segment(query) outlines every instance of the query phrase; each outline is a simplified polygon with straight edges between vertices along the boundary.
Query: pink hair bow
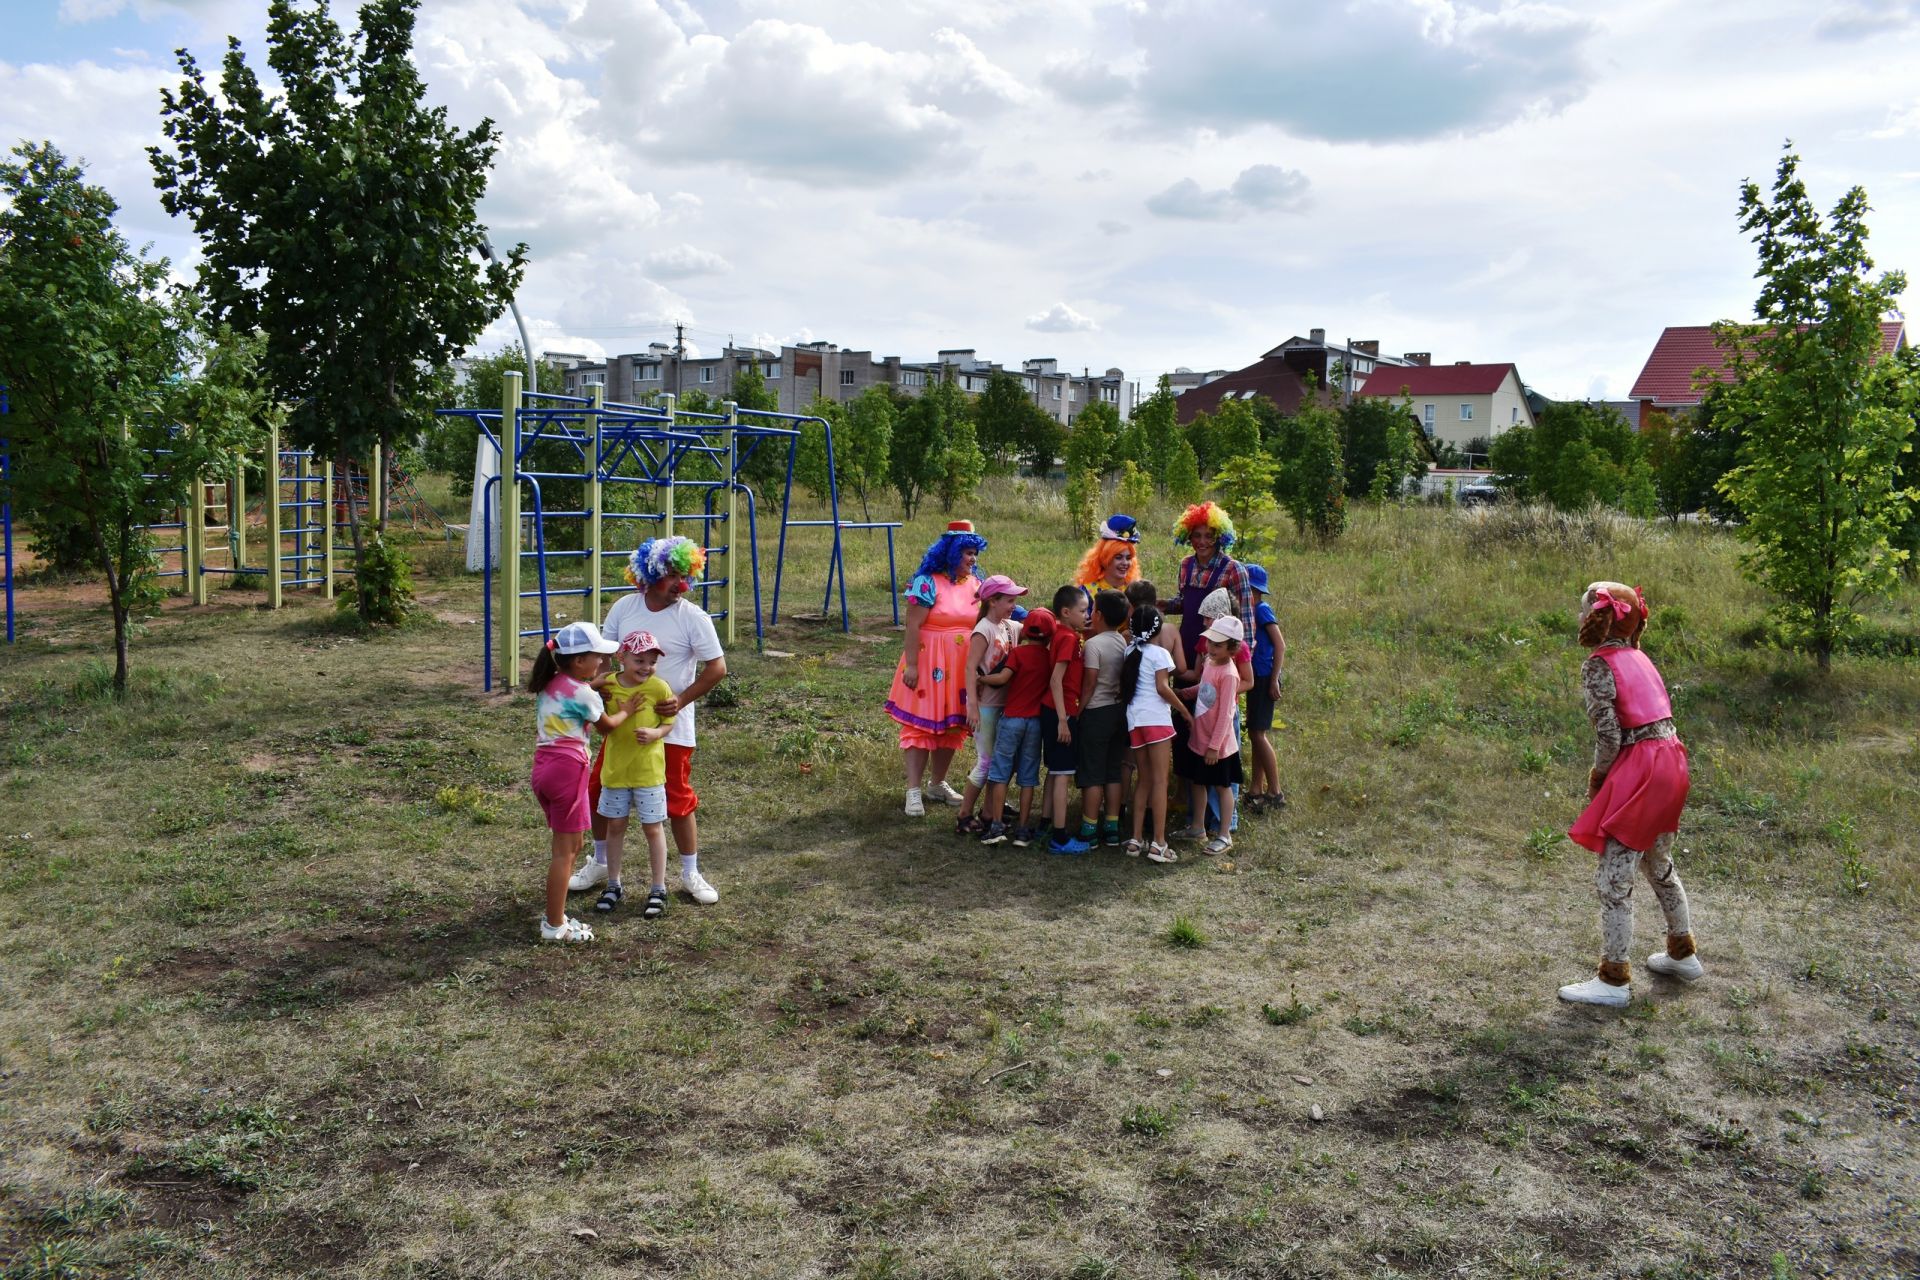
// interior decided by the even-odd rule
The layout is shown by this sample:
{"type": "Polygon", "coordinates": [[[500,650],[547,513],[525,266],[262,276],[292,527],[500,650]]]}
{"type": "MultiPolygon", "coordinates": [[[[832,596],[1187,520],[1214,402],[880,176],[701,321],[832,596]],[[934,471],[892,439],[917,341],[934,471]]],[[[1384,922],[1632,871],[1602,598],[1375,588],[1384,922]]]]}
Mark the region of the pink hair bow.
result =
{"type": "Polygon", "coordinates": [[[1593,608],[1609,607],[1616,617],[1623,618],[1631,616],[1635,611],[1634,606],[1613,596],[1607,589],[1603,588],[1595,592],[1593,608]]]}

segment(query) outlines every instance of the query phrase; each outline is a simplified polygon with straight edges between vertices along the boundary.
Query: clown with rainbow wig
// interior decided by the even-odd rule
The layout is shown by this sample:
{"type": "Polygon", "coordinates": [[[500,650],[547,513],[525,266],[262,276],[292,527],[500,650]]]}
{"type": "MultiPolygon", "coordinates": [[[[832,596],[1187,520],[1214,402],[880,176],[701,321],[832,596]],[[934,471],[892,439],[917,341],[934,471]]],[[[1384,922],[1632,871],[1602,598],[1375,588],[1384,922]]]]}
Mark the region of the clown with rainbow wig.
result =
{"type": "Polygon", "coordinates": [[[1189,547],[1191,552],[1179,565],[1176,595],[1168,607],[1181,616],[1180,635],[1187,654],[1203,653],[1199,638],[1209,622],[1201,614],[1201,603],[1215,590],[1226,589],[1244,626],[1252,621],[1254,610],[1251,582],[1243,566],[1228,554],[1236,538],[1231,518],[1218,504],[1208,501],[1188,506],[1174,525],[1175,543],[1189,547]]]}
{"type": "Polygon", "coordinates": [[[946,781],[954,754],[970,733],[966,711],[964,668],[969,636],[981,613],[976,563],[987,544],[967,520],[953,521],[929,547],[905,592],[904,649],[884,708],[899,724],[899,742],[904,755],[907,816],[924,816],[926,799],[958,805],[963,796],[946,781]]]}
{"type": "MultiPolygon", "coordinates": [[[[696,703],[728,674],[724,654],[712,617],[685,597],[705,569],[707,555],[701,544],[684,536],[666,535],[643,540],[629,556],[624,577],[636,590],[617,599],[607,612],[602,632],[617,642],[642,632],[650,633],[659,652],[655,673],[674,694],[653,707],[661,722],[671,724],[665,743],[667,818],[680,855],[682,892],[696,903],[710,906],[719,900],[719,893],[701,872],[699,862],[698,797],[693,788],[692,765],[696,744],[696,703]]],[[[600,779],[605,743],[593,762],[589,786],[593,815],[594,853],[568,881],[569,891],[582,892],[607,883],[606,841],[609,815],[600,813],[600,779]]],[[[648,910],[664,909],[666,885],[650,885],[648,910]]]]}
{"type": "Polygon", "coordinates": [[[1105,521],[1098,532],[1098,539],[1082,558],[1076,570],[1074,581],[1092,594],[1102,590],[1122,591],[1142,576],[1138,555],[1139,535],[1135,518],[1124,514],[1114,514],[1105,521]]]}

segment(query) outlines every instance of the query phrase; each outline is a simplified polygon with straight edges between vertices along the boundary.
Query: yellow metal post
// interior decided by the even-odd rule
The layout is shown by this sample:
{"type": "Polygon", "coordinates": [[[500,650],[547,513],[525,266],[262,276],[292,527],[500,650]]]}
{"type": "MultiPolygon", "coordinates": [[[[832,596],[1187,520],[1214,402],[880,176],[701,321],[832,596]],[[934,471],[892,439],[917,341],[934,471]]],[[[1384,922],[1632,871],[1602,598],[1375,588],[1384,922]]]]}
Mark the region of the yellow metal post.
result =
{"type": "Polygon", "coordinates": [[[186,528],[184,557],[185,583],[187,593],[196,605],[206,605],[207,598],[203,573],[206,507],[204,482],[197,474],[190,479],[190,496],[183,512],[186,528]]]}
{"type": "MultiPolygon", "coordinates": [[[[666,441],[663,455],[668,464],[662,509],[661,537],[671,537],[674,531],[675,504],[674,481],[678,467],[672,463],[677,441],[666,441]]],[[[670,393],[662,397],[669,423],[669,431],[678,431],[676,396],[670,393]]]]}
{"type": "Polygon", "coordinates": [[[726,510],[725,582],[726,640],[730,647],[737,640],[735,623],[737,568],[735,521],[737,514],[737,498],[734,486],[737,451],[738,402],[728,401],[725,406],[726,418],[726,469],[725,480],[726,510]]]}
{"type": "Polygon", "coordinates": [[[589,388],[591,407],[591,438],[586,468],[585,505],[588,513],[586,531],[588,607],[587,618],[597,624],[602,617],[601,606],[603,572],[602,563],[602,511],[603,489],[600,476],[602,452],[601,429],[605,387],[597,385],[589,388]]]}
{"type": "Polygon", "coordinates": [[[245,465],[244,460],[235,467],[233,478],[229,486],[229,525],[233,551],[232,560],[236,574],[247,565],[247,521],[246,508],[245,465]]]}
{"type": "Polygon", "coordinates": [[[367,491],[368,497],[368,520],[371,527],[377,530],[384,530],[381,515],[383,504],[384,469],[382,447],[376,442],[372,447],[372,465],[368,477],[367,491]]]}
{"type": "Polygon", "coordinates": [[[333,512],[334,466],[330,460],[322,464],[321,504],[320,508],[321,526],[321,571],[323,595],[328,599],[334,598],[334,550],[335,524],[333,512]]]}
{"type": "Polygon", "coordinates": [[[503,378],[499,501],[496,506],[500,514],[499,563],[496,577],[499,587],[501,679],[508,691],[516,687],[520,676],[520,613],[521,519],[517,476],[520,447],[520,422],[523,376],[516,371],[508,371],[503,378]]]}
{"type": "Polygon", "coordinates": [[[268,576],[269,608],[276,610],[283,606],[283,536],[280,497],[282,488],[279,427],[276,419],[269,422],[265,501],[267,520],[268,576]]]}

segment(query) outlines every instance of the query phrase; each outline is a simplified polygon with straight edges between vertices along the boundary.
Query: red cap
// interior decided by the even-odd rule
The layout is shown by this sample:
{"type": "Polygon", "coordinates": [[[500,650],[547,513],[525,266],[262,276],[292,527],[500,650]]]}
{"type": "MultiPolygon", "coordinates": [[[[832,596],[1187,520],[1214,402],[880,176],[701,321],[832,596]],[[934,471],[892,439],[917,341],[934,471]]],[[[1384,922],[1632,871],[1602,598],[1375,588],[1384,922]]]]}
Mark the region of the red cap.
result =
{"type": "Polygon", "coordinates": [[[961,519],[950,521],[947,527],[947,532],[971,533],[975,532],[973,524],[970,520],[961,519]]]}

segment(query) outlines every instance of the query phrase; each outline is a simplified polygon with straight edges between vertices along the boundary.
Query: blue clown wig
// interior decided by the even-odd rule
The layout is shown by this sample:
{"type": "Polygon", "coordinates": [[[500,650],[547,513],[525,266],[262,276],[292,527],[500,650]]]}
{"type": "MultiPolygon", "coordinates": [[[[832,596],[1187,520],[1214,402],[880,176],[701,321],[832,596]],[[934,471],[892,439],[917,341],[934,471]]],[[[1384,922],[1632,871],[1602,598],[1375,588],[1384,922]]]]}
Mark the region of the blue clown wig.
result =
{"type": "Polygon", "coordinates": [[[970,521],[953,521],[943,534],[930,545],[916,572],[916,576],[928,576],[943,575],[951,581],[957,581],[961,558],[968,550],[978,555],[983,554],[988,544],[985,538],[975,533],[970,521]]]}

